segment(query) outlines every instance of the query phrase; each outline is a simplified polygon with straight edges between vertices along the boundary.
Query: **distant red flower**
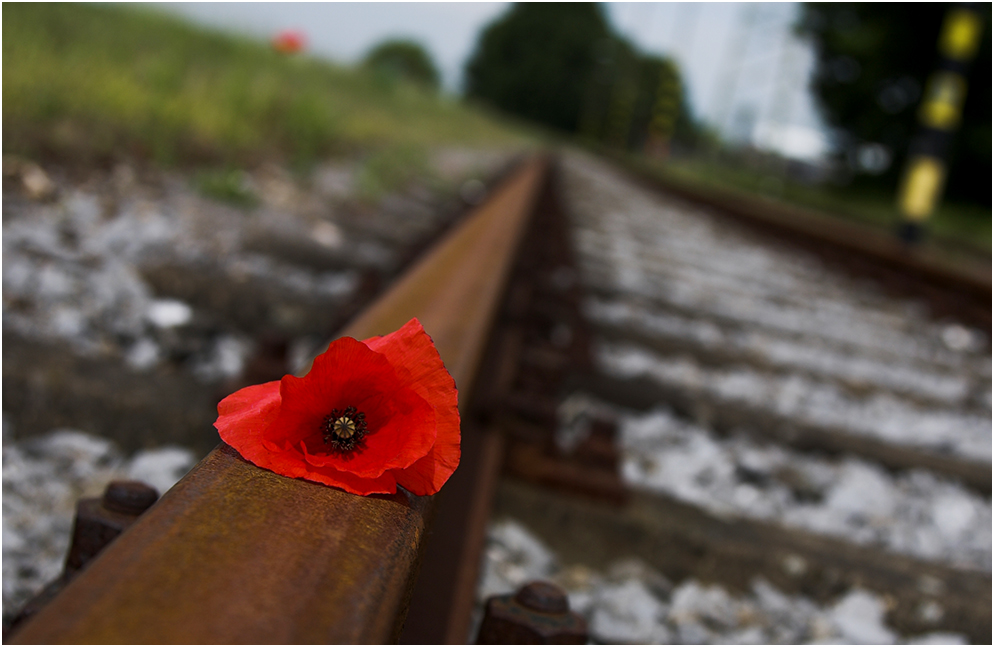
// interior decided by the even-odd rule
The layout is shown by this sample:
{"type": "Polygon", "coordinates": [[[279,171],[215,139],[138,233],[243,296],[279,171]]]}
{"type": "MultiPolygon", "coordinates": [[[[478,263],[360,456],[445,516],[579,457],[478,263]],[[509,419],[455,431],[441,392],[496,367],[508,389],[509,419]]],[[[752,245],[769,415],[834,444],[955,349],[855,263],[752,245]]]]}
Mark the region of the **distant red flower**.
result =
{"type": "Polygon", "coordinates": [[[273,49],[282,54],[293,54],[301,51],[305,48],[306,42],[306,36],[301,32],[293,30],[284,30],[279,33],[273,38],[272,43],[273,49]]]}
{"type": "Polygon", "coordinates": [[[301,478],[341,488],[357,495],[395,492],[398,484],[417,495],[435,494],[457,468],[460,457],[460,423],[455,382],[444,366],[433,342],[417,319],[413,319],[396,332],[361,342],[351,338],[338,339],[316,358],[309,373],[301,379],[287,374],[282,380],[243,388],[219,402],[216,426],[222,439],[255,465],[289,477],[301,478]]]}

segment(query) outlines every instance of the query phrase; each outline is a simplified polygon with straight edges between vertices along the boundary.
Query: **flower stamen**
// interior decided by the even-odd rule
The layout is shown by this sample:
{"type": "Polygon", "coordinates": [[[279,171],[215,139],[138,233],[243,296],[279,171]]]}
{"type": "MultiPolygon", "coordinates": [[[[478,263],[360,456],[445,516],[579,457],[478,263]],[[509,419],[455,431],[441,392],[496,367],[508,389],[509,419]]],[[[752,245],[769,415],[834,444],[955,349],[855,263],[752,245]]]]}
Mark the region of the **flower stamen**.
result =
{"type": "Polygon", "coordinates": [[[340,454],[351,454],[364,446],[364,438],[368,431],[364,413],[351,406],[344,409],[334,409],[324,420],[322,429],[324,442],[331,446],[332,450],[340,454]]]}

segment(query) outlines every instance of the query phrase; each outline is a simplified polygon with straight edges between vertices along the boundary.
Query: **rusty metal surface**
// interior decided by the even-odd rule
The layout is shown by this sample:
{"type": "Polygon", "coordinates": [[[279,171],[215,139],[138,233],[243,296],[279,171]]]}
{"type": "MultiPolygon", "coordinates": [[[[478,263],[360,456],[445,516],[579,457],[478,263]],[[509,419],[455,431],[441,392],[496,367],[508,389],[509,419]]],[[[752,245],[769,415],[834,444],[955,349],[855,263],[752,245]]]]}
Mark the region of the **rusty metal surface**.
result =
{"type": "Polygon", "coordinates": [[[570,224],[560,199],[557,173],[550,173],[550,187],[536,213],[530,234],[522,250],[522,257],[513,276],[503,320],[507,347],[493,371],[499,376],[483,404],[494,423],[502,428],[507,438],[504,465],[506,472],[531,482],[619,504],[625,503],[629,495],[619,473],[620,455],[615,442],[616,429],[612,420],[591,420],[591,431],[580,444],[568,450],[558,447],[554,439],[560,423],[559,406],[564,396],[589,377],[593,369],[590,328],[580,308],[583,296],[570,233],[570,224]]]}
{"type": "Polygon", "coordinates": [[[500,472],[503,448],[503,437],[497,428],[481,428],[471,421],[463,421],[463,463],[444,490],[436,496],[437,508],[430,539],[427,544],[420,576],[414,590],[409,613],[399,640],[402,644],[464,644],[468,639],[482,552],[486,539],[486,527],[500,472]]]}
{"type": "Polygon", "coordinates": [[[479,379],[472,398],[462,412],[462,451],[461,468],[453,476],[447,488],[436,497],[436,512],[431,539],[426,548],[420,577],[415,587],[410,609],[400,640],[401,644],[463,644],[468,640],[487,522],[503,458],[504,435],[499,428],[480,419],[479,413],[511,377],[519,354],[513,328],[509,328],[499,319],[479,371],[479,379]]]}
{"type": "MultiPolygon", "coordinates": [[[[590,365],[583,320],[579,315],[579,294],[566,221],[557,199],[557,173],[552,168],[517,256],[492,340],[480,369],[480,384],[464,413],[463,465],[472,469],[453,476],[452,488],[438,496],[438,514],[401,641],[407,644],[464,644],[469,636],[486,526],[498,473],[505,459],[504,444],[509,433],[503,412],[509,408],[509,395],[525,376],[532,380],[530,395],[538,399],[546,424],[532,434],[532,441],[545,442],[555,427],[555,406],[546,406],[570,372],[590,365]],[[540,368],[528,359],[537,355],[545,365],[540,368]],[[559,344],[550,344],[549,335],[559,335],[559,344]],[[566,343],[562,340],[564,326],[568,328],[566,343]]],[[[530,431],[524,428],[512,430],[516,433],[530,431]]]]}
{"type": "MultiPolygon", "coordinates": [[[[403,491],[391,496],[358,497],[333,488],[277,475],[245,462],[234,450],[223,444],[212,452],[42,611],[11,638],[23,643],[382,643],[397,639],[413,585],[433,504],[432,497],[414,497],[403,491]]],[[[374,304],[346,327],[342,334],[361,338],[393,331],[415,315],[420,318],[457,383],[462,398],[467,398],[534,195],[546,164],[534,158],[524,164],[479,210],[457,226],[374,304]]]]}
{"type": "Polygon", "coordinates": [[[418,316],[431,336],[460,389],[469,387],[485,345],[514,257],[512,252],[520,242],[545,165],[544,161],[533,160],[520,174],[510,179],[500,192],[481,207],[479,213],[461,224],[427,256],[422,259],[391,288],[385,296],[362,313],[345,328],[343,334],[358,337],[385,334],[397,329],[413,316],[418,316]]]}

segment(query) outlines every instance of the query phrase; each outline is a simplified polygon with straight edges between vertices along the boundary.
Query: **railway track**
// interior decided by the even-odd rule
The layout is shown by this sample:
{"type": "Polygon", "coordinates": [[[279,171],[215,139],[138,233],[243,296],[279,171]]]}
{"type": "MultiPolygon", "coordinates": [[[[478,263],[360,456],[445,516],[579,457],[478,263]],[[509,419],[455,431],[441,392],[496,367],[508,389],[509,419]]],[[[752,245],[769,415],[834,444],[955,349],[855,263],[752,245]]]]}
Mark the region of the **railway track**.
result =
{"type": "MultiPolygon", "coordinates": [[[[517,438],[507,450],[509,477],[498,488],[496,515],[520,522],[567,564],[606,569],[620,557],[636,557],[673,581],[695,579],[745,595],[758,577],[782,591],[831,606],[852,591],[877,594],[890,640],[941,631],[957,632],[980,644],[990,640],[991,501],[990,348],[983,321],[958,319],[930,296],[934,279],[904,278],[903,294],[918,285],[917,300],[894,296],[884,284],[839,272],[807,243],[790,245],[741,221],[749,218],[652,189],[594,158],[568,154],[561,165],[560,198],[574,250],[588,357],[558,382],[558,392],[539,399],[530,385],[534,363],[525,362],[503,408],[508,435],[517,438]]],[[[680,634],[679,615],[662,614],[659,631],[688,640],[722,641],[720,630],[680,634]]],[[[869,639],[824,629],[792,634],[786,641],[869,639]]],[[[589,600],[591,592],[570,579],[567,567],[556,574],[578,600],[589,600]]],[[[572,326],[577,312],[546,324],[546,346],[557,325],[572,326]]],[[[594,639],[615,641],[606,619],[594,639]]],[[[883,253],[875,270],[893,271],[893,259],[883,253]]],[[[534,342],[521,356],[542,354],[534,342]]],[[[496,538],[495,555],[509,549],[496,538]]],[[[955,313],[972,313],[969,301],[955,313]]],[[[875,260],[863,250],[863,265],[875,260]]]]}
{"type": "MultiPolygon", "coordinates": [[[[593,639],[612,642],[609,596],[567,574],[611,569],[618,559],[637,558],[655,573],[641,590],[656,614],[640,640],[715,641],[735,630],[755,630],[761,642],[913,637],[942,631],[989,643],[991,572],[991,367],[989,338],[947,313],[975,312],[970,302],[958,310],[935,307],[933,279],[906,279],[901,285],[926,301],[894,297],[872,282],[842,275],[804,246],[783,245],[711,208],[648,189],[600,160],[570,152],[540,181],[535,167],[519,171],[483,208],[497,229],[463,223],[345,329],[356,336],[385,331],[417,313],[431,333],[460,385],[464,426],[462,467],[435,500],[376,502],[305,484],[267,506],[265,528],[217,513],[213,501],[266,499],[279,484],[222,448],[216,451],[14,639],[20,641],[107,638],[115,625],[133,636],[168,630],[173,638],[237,641],[244,627],[283,626],[272,638],[330,641],[399,638],[402,642],[459,643],[473,637],[474,597],[539,576],[555,579],[590,620],[593,639]],[[306,597],[353,610],[319,619],[301,616],[268,593],[248,588],[224,602],[218,582],[248,578],[241,542],[276,544],[281,526],[313,517],[317,505],[340,511],[340,519],[325,519],[326,533],[399,550],[357,557],[314,544],[329,535],[308,534],[279,549],[286,562],[319,549],[329,582],[306,581],[306,597]],[[739,594],[804,596],[803,608],[869,599],[885,616],[869,621],[876,633],[852,636],[811,610],[812,624],[793,633],[763,634],[756,622],[683,616],[672,584],[691,591],[698,581],[739,594]],[[521,565],[494,578],[492,519],[514,520],[559,556],[536,570],[521,565]],[[264,615],[219,628],[217,619],[254,596],[269,601],[264,615]],[[243,532],[221,556],[196,543],[227,522],[243,532]],[[362,586],[342,588],[330,573],[343,571],[362,586]],[[193,563],[178,579],[165,563],[193,563]],[[140,601],[154,583],[157,607],[140,601]],[[152,579],[132,582],[135,568],[152,579]]],[[[893,273],[894,259],[864,250],[862,264],[893,273]]]]}
{"type": "MultiPolygon", "coordinates": [[[[393,496],[360,497],[302,480],[285,478],[254,466],[223,442],[48,603],[14,631],[14,642],[175,642],[220,643],[247,642],[381,643],[395,640],[403,623],[435,504],[433,496],[419,497],[400,490],[393,496]]],[[[482,206],[452,229],[384,294],[348,324],[340,334],[360,338],[386,334],[415,316],[422,320],[465,398],[471,392],[479,359],[544,163],[530,158],[482,206]]]]}

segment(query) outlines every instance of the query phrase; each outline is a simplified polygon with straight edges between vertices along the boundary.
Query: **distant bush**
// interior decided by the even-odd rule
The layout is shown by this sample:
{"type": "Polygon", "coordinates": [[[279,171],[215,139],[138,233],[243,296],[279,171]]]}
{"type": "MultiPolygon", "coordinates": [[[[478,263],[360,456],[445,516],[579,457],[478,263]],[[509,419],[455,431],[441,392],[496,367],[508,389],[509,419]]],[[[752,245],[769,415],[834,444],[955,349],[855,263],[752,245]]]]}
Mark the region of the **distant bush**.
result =
{"type": "Polygon", "coordinates": [[[388,40],[374,47],[365,57],[363,65],[378,74],[394,78],[399,78],[414,82],[432,89],[437,89],[440,81],[439,74],[429,53],[418,43],[405,40],[388,40]]]}

